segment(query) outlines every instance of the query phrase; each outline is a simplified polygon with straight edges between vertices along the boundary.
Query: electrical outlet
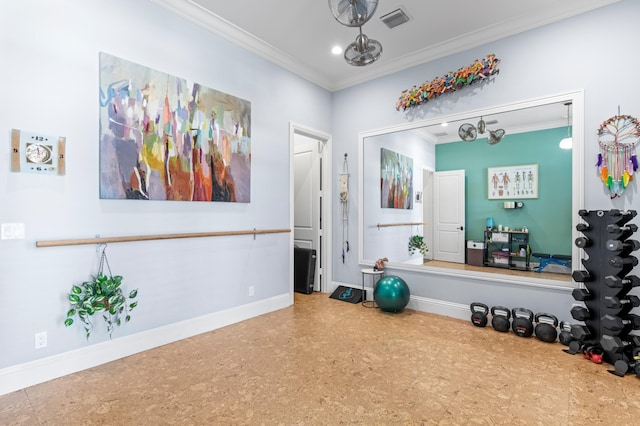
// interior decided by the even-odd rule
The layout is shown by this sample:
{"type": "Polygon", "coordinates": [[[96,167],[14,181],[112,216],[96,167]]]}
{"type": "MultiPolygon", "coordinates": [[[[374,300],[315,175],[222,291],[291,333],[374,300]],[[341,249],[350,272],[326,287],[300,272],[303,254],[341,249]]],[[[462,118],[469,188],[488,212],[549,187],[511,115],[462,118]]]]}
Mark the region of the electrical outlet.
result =
{"type": "Polygon", "coordinates": [[[249,296],[254,296],[254,286],[250,286],[249,289],[249,296]]]}
{"type": "Polygon", "coordinates": [[[45,332],[40,332],[35,334],[35,348],[38,349],[43,348],[47,346],[47,333],[45,332]]]}

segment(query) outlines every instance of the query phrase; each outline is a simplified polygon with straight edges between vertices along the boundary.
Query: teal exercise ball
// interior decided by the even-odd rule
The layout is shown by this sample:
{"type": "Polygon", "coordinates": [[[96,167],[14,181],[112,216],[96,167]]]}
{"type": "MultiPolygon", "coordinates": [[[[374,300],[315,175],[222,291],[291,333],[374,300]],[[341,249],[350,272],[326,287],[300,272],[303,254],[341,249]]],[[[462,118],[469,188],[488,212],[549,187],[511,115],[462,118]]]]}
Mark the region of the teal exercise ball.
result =
{"type": "Polygon", "coordinates": [[[409,302],[410,298],[410,291],[408,286],[404,280],[397,276],[387,276],[380,279],[377,283],[374,292],[374,300],[381,310],[388,312],[398,312],[403,310],[409,302]]]}

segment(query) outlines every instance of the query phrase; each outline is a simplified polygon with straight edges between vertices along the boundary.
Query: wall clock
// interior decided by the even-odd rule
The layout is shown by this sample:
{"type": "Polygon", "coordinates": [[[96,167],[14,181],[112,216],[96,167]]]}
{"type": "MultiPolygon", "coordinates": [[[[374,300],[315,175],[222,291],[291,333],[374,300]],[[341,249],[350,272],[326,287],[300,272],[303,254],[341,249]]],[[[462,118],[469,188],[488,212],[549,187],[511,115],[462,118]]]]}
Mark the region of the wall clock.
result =
{"type": "Polygon", "coordinates": [[[51,136],[13,129],[12,128],[11,146],[11,172],[23,172],[40,174],[61,175],[65,175],[65,146],[66,138],[51,136]]]}

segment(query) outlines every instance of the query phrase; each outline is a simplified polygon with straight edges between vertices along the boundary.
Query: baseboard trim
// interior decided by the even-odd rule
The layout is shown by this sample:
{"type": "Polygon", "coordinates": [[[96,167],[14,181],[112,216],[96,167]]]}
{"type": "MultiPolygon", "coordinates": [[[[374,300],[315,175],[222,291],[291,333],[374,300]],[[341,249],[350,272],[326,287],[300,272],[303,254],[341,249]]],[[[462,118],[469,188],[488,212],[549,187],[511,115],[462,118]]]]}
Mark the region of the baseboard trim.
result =
{"type": "MultiPolygon", "coordinates": [[[[465,320],[470,319],[470,314],[469,305],[462,304],[427,298],[419,296],[411,296],[407,308],[423,312],[432,313],[465,320]]],[[[362,286],[355,286],[352,284],[336,282],[332,282],[330,285],[330,294],[339,286],[342,285],[348,287],[362,288],[362,286]]],[[[367,296],[367,300],[373,300],[373,288],[365,285],[365,289],[367,296]]]]}
{"type": "Polygon", "coordinates": [[[466,320],[470,319],[470,313],[469,306],[467,305],[439,300],[416,296],[411,296],[407,308],[419,311],[442,315],[459,319],[466,320]]]}
{"type": "Polygon", "coordinates": [[[190,337],[207,332],[290,306],[293,299],[291,294],[287,293],[256,302],[232,308],[124,337],[59,354],[49,357],[13,366],[0,370],[0,395],[2,395],[80,371],[190,337]]]}

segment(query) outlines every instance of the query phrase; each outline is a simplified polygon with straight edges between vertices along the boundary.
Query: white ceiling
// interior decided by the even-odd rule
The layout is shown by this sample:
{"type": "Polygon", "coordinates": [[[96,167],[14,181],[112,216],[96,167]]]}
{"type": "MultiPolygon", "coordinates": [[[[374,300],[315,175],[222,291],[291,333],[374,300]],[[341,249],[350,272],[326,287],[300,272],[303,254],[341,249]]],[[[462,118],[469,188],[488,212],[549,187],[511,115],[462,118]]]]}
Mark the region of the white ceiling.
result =
{"type": "Polygon", "coordinates": [[[359,29],[346,27],[334,20],[326,0],[150,0],[307,79],[330,91],[335,91],[426,62],[570,17],[621,0],[538,0],[534,1],[516,0],[380,0],[374,17],[362,27],[368,38],[378,40],[384,48],[379,61],[365,67],[355,67],[347,64],[341,55],[332,55],[331,48],[335,45],[345,47],[354,41],[359,29]],[[380,21],[380,17],[400,7],[412,18],[406,24],[390,29],[380,21]]]}

